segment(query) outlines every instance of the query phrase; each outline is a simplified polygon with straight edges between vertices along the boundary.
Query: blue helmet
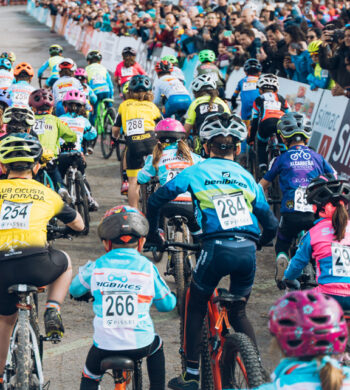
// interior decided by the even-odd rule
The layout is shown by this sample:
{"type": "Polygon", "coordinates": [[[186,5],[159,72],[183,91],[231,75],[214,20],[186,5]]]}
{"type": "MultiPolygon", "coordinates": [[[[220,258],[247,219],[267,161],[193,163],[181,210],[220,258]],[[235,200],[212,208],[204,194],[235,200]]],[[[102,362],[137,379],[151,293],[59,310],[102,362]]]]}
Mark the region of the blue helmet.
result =
{"type": "Polygon", "coordinates": [[[12,65],[10,61],[11,60],[9,60],[5,58],[0,58],[0,68],[3,67],[8,70],[11,70],[12,69],[12,65]]]}
{"type": "Polygon", "coordinates": [[[12,100],[9,93],[5,90],[0,90],[0,105],[6,105],[4,106],[8,107],[12,105],[12,100]]]}
{"type": "Polygon", "coordinates": [[[150,91],[152,88],[152,83],[149,77],[144,75],[134,75],[130,80],[129,87],[129,91],[135,92],[139,92],[143,91],[144,92],[150,91]]]}

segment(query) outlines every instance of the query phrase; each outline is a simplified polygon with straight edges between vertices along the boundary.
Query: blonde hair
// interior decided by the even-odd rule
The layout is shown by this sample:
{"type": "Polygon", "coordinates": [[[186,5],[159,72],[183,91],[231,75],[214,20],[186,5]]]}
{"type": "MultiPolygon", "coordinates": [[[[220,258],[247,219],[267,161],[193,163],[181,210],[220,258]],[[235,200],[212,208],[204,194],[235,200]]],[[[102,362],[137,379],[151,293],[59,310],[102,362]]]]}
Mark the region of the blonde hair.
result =
{"type": "Polygon", "coordinates": [[[153,102],[154,98],[153,92],[149,91],[146,92],[142,91],[137,92],[131,91],[128,92],[128,97],[129,99],[133,99],[141,101],[148,101],[153,102]]]}
{"type": "MultiPolygon", "coordinates": [[[[193,161],[190,149],[184,140],[180,139],[177,143],[177,148],[176,157],[186,161],[189,161],[191,165],[193,165],[193,161]]],[[[153,151],[153,160],[152,164],[155,169],[158,169],[158,164],[162,155],[163,151],[167,144],[159,142],[158,142],[154,148],[153,151]]]]}

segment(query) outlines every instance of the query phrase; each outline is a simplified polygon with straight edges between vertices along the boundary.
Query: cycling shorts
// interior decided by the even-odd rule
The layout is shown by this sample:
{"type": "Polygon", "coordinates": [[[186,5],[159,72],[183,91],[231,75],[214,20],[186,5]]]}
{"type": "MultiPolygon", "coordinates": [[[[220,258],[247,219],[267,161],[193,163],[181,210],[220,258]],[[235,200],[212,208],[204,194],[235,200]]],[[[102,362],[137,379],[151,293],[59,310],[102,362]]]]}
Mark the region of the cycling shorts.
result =
{"type": "Polygon", "coordinates": [[[181,114],[181,113],[185,114],[190,106],[192,101],[190,96],[188,95],[171,95],[165,104],[165,117],[167,118],[171,117],[174,114],[181,114]]]}
{"type": "Polygon", "coordinates": [[[280,119],[276,118],[269,118],[259,123],[258,135],[258,139],[263,142],[267,143],[269,139],[272,135],[277,133],[277,124],[280,119]]]}
{"type": "Polygon", "coordinates": [[[152,131],[149,138],[144,139],[140,140],[133,139],[141,136],[136,136],[128,137],[126,142],[127,146],[126,153],[127,175],[130,177],[137,177],[138,171],[142,168],[144,164],[144,160],[148,155],[152,154],[154,148],[157,142],[152,131]]]}
{"type": "Polygon", "coordinates": [[[201,228],[198,224],[194,214],[193,204],[190,202],[169,202],[162,207],[161,212],[161,216],[169,219],[170,218],[178,215],[186,218],[188,227],[191,233],[197,233],[201,232],[201,228]]]}
{"type": "Polygon", "coordinates": [[[206,294],[211,295],[223,277],[230,274],[230,293],[243,296],[247,296],[251,291],[254,281],[256,266],[256,245],[253,241],[239,237],[233,238],[225,238],[205,240],[202,245],[202,249],[193,274],[193,281],[200,290],[206,294]]]}
{"type": "Polygon", "coordinates": [[[48,285],[55,281],[59,276],[67,270],[68,264],[68,260],[67,255],[63,252],[50,247],[48,248],[32,248],[22,250],[21,256],[6,257],[6,260],[0,260],[0,315],[8,316],[14,314],[17,310],[16,304],[19,302],[17,295],[8,293],[8,287],[15,284],[29,284],[39,287],[48,285]]]}

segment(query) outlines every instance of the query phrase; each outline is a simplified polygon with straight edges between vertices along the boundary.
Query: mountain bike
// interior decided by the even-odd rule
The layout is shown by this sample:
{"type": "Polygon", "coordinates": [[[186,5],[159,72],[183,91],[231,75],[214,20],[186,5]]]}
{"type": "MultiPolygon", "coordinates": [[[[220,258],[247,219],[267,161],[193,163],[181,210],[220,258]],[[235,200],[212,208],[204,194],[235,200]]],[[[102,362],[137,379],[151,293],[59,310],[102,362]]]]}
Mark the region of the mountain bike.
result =
{"type": "Polygon", "coordinates": [[[122,161],[125,149],[125,143],[126,145],[125,137],[123,133],[122,132],[118,138],[113,138],[114,146],[116,150],[116,152],[117,160],[121,162],[122,161]]]}
{"type": "MultiPolygon", "coordinates": [[[[98,135],[101,139],[101,151],[104,158],[107,159],[112,155],[114,147],[114,143],[112,135],[112,128],[115,122],[117,116],[117,112],[113,107],[108,105],[115,103],[113,99],[105,98],[98,103],[95,124],[97,131],[98,135]]],[[[93,143],[96,144],[97,136],[93,143]]]]}

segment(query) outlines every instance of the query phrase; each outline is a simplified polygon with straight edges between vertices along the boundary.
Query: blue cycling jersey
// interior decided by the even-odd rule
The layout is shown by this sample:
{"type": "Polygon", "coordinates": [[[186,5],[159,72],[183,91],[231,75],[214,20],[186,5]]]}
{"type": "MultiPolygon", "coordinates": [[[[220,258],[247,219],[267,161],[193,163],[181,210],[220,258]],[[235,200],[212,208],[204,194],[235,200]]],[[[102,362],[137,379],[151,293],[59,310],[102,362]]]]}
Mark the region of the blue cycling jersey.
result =
{"type": "Polygon", "coordinates": [[[237,97],[240,93],[241,97],[241,116],[243,120],[247,120],[251,119],[253,106],[255,100],[260,94],[259,90],[256,85],[259,78],[259,76],[253,76],[249,75],[240,80],[232,97],[237,97]]]}
{"type": "Polygon", "coordinates": [[[279,181],[282,194],[281,212],[292,212],[296,211],[305,212],[312,212],[312,206],[306,202],[306,188],[312,179],[324,173],[333,173],[334,171],[330,165],[322,156],[311,149],[307,146],[301,145],[291,147],[291,148],[273,161],[269,171],[265,174],[264,179],[270,182],[279,174],[279,181]]]}

